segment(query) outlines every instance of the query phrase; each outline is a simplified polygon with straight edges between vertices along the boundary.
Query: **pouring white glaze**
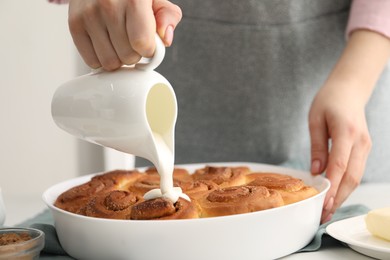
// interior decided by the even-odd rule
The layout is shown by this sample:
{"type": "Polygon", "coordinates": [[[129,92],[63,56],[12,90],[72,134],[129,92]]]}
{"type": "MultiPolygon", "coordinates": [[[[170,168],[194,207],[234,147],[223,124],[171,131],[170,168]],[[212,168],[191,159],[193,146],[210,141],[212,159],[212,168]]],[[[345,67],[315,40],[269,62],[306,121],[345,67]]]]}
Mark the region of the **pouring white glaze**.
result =
{"type": "Polygon", "coordinates": [[[153,145],[155,149],[155,157],[148,158],[155,166],[160,175],[160,189],[154,189],[148,192],[144,196],[145,199],[152,199],[158,197],[165,197],[174,202],[176,202],[180,196],[190,201],[188,196],[182,193],[181,188],[173,186],[174,154],[174,125],[170,125],[176,121],[177,111],[176,99],[173,100],[174,96],[163,87],[161,86],[156,86],[151,89],[147,97],[146,106],[146,115],[151,131],[153,145]]]}
{"type": "Polygon", "coordinates": [[[169,148],[160,134],[153,132],[154,140],[154,144],[156,148],[158,156],[158,160],[154,164],[156,168],[160,175],[160,189],[154,189],[146,193],[143,197],[147,200],[159,197],[165,197],[173,202],[177,201],[180,196],[188,200],[191,200],[187,195],[183,193],[180,187],[173,187],[173,180],[174,160],[174,156],[173,151],[169,148]]]}
{"type": "Polygon", "coordinates": [[[173,88],[165,78],[154,70],[163,60],[165,53],[165,48],[160,38],[156,35],[156,50],[153,58],[147,63],[143,64],[139,63],[134,66],[126,66],[112,72],[97,70],[92,73],[74,79],[60,86],[55,92],[52,102],[52,116],[56,124],[65,131],[87,141],[145,158],[153,163],[160,175],[161,182],[160,189],[154,190],[146,194],[146,198],[152,198],[162,196],[176,202],[179,197],[190,199],[180,189],[173,186],[174,150],[174,131],[177,115],[177,102],[173,88]]]}

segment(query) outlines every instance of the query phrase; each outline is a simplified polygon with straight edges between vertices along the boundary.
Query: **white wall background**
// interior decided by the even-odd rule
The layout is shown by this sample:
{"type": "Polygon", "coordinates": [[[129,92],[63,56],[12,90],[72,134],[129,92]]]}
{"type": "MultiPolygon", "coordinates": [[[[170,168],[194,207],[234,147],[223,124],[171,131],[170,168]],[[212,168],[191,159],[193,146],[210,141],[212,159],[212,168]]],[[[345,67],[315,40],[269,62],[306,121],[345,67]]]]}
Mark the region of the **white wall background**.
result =
{"type": "Polygon", "coordinates": [[[6,206],[6,226],[14,225],[34,216],[46,207],[41,198],[43,192],[49,187],[57,183],[80,175],[121,168],[133,168],[134,157],[109,149],[104,150],[100,147],[77,139],[58,128],[52,120],[50,107],[52,96],[56,88],[63,83],[79,75],[89,72],[89,68],[84,65],[74,45],[69,32],[67,22],[68,5],[51,4],[44,0],[0,0],[0,185],[6,206]]]}
{"type": "Polygon", "coordinates": [[[0,129],[0,183],[7,211],[6,225],[12,225],[31,216],[27,215],[38,207],[46,208],[41,199],[41,195],[45,189],[54,184],[81,174],[93,172],[102,169],[102,152],[93,145],[78,140],[59,129],[52,120],[50,109],[52,96],[57,86],[81,73],[81,67],[74,64],[81,64],[77,52],[74,47],[67,25],[67,5],[60,5],[50,4],[45,0],[0,0],[0,129]]]}

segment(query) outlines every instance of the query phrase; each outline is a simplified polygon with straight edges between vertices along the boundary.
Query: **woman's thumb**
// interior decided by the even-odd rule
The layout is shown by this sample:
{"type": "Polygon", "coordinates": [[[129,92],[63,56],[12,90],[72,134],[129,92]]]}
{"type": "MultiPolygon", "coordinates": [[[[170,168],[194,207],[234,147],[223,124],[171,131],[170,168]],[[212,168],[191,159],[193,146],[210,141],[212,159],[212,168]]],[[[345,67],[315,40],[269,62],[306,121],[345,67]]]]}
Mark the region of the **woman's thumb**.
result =
{"type": "Polygon", "coordinates": [[[182,17],[182,12],[180,7],[166,0],[153,0],[153,9],[156,21],[157,32],[167,47],[171,45],[173,41],[174,31],[177,25],[180,21],[182,17]]]}

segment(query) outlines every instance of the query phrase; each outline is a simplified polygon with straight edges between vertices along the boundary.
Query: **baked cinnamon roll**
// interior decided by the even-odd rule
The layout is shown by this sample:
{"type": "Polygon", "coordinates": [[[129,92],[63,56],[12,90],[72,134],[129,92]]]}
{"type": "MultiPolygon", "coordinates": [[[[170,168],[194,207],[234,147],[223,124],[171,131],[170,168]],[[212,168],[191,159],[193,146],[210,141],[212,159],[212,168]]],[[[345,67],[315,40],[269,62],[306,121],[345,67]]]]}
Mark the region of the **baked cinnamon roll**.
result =
{"type": "Polygon", "coordinates": [[[180,219],[186,219],[199,218],[198,213],[196,207],[193,203],[182,198],[179,198],[177,202],[173,203],[169,200],[165,198],[162,197],[154,199],[148,200],[139,203],[133,206],[131,212],[130,219],[135,220],[157,220],[180,219]]]}
{"type": "Polygon", "coordinates": [[[91,199],[87,204],[84,209],[80,209],[80,213],[92,217],[104,218],[113,219],[129,219],[131,211],[132,206],[138,202],[142,201],[142,197],[140,197],[128,191],[122,190],[114,190],[96,196],[91,199]]]}
{"type": "Polygon", "coordinates": [[[301,180],[288,175],[275,173],[251,173],[248,167],[219,167],[207,166],[195,171],[192,176],[186,169],[174,168],[173,179],[174,186],[178,187],[191,198],[191,202],[181,198],[175,203],[163,197],[144,201],[144,194],[150,190],[160,188],[160,177],[155,168],[149,168],[145,172],[118,170],[94,176],[90,181],[72,188],[62,193],[57,199],[54,205],[69,212],[94,217],[116,219],[152,220],[169,219],[190,219],[190,218],[223,216],[258,211],[281,206],[303,200],[318,193],[315,188],[307,185],[301,180]]]}
{"type": "Polygon", "coordinates": [[[116,189],[121,190],[125,190],[129,187],[128,186],[135,182],[136,180],[142,176],[142,175],[143,174],[136,170],[129,171],[125,170],[116,170],[98,175],[95,176],[91,178],[91,181],[98,180],[104,183],[106,183],[114,186],[115,188],[116,189]]]}
{"type": "Polygon", "coordinates": [[[241,186],[229,187],[213,191],[206,196],[197,200],[201,213],[201,217],[211,217],[231,215],[252,212],[273,208],[284,205],[283,200],[279,192],[274,190],[270,190],[265,187],[259,186],[251,186],[241,186]]]}
{"type": "Polygon", "coordinates": [[[289,204],[300,201],[313,196],[319,192],[315,188],[306,185],[302,180],[288,175],[273,173],[253,173],[246,176],[249,185],[256,186],[264,186],[270,189],[276,190],[281,194],[285,204],[289,204]]]}
{"type": "Polygon", "coordinates": [[[156,174],[144,174],[131,185],[128,188],[129,191],[136,194],[140,196],[142,196],[147,192],[153,189],[156,189],[160,187],[160,176],[156,174]]]}
{"type": "MultiPolygon", "coordinates": [[[[183,181],[181,182],[191,181],[192,179],[191,175],[189,173],[186,169],[180,168],[174,168],[173,175],[173,179],[177,181],[183,181]]],[[[155,167],[151,167],[147,169],[146,169],[145,173],[149,175],[158,175],[158,172],[156,168],[155,167]]]]}
{"type": "Polygon", "coordinates": [[[187,194],[191,199],[197,199],[203,196],[205,196],[209,193],[217,189],[220,189],[218,185],[212,181],[206,180],[197,180],[199,181],[183,182],[178,182],[177,185],[182,189],[183,193],[187,194]]]}
{"type": "Polygon", "coordinates": [[[84,208],[87,202],[95,195],[99,193],[106,192],[118,189],[125,189],[133,182],[140,177],[140,173],[138,171],[134,171],[116,170],[103,174],[95,176],[88,182],[84,184],[79,185],[68,190],[62,193],[57,199],[54,204],[57,207],[70,212],[75,213],[79,213],[80,209],[84,208]]]}
{"type": "Polygon", "coordinates": [[[196,170],[192,176],[195,181],[201,180],[205,180],[212,181],[217,184],[221,187],[236,186],[242,185],[246,182],[245,176],[250,172],[249,168],[245,167],[219,167],[207,166],[203,168],[196,170]]]}
{"type": "MultiPolygon", "coordinates": [[[[160,188],[160,176],[155,168],[150,168],[145,171],[145,173],[128,187],[128,190],[137,194],[140,196],[142,196],[147,192],[153,189],[157,189],[160,188]]],[[[183,169],[175,168],[173,174],[173,182],[174,186],[180,186],[179,183],[190,182],[192,181],[191,177],[187,171],[183,169]]]]}

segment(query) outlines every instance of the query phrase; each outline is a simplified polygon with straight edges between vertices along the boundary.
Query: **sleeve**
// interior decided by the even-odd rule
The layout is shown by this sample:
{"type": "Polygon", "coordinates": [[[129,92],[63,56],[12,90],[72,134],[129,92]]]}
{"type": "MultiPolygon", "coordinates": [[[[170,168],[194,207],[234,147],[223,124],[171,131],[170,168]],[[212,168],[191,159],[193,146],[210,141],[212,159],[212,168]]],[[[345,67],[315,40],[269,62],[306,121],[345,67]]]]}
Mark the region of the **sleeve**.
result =
{"type": "Polygon", "coordinates": [[[366,29],[377,32],[389,38],[390,38],[390,0],[353,0],[351,8],[346,33],[347,38],[354,30],[361,29],[366,29]]]}
{"type": "Polygon", "coordinates": [[[47,1],[51,3],[62,4],[66,4],[70,1],[68,0],[49,0],[47,1]]]}

